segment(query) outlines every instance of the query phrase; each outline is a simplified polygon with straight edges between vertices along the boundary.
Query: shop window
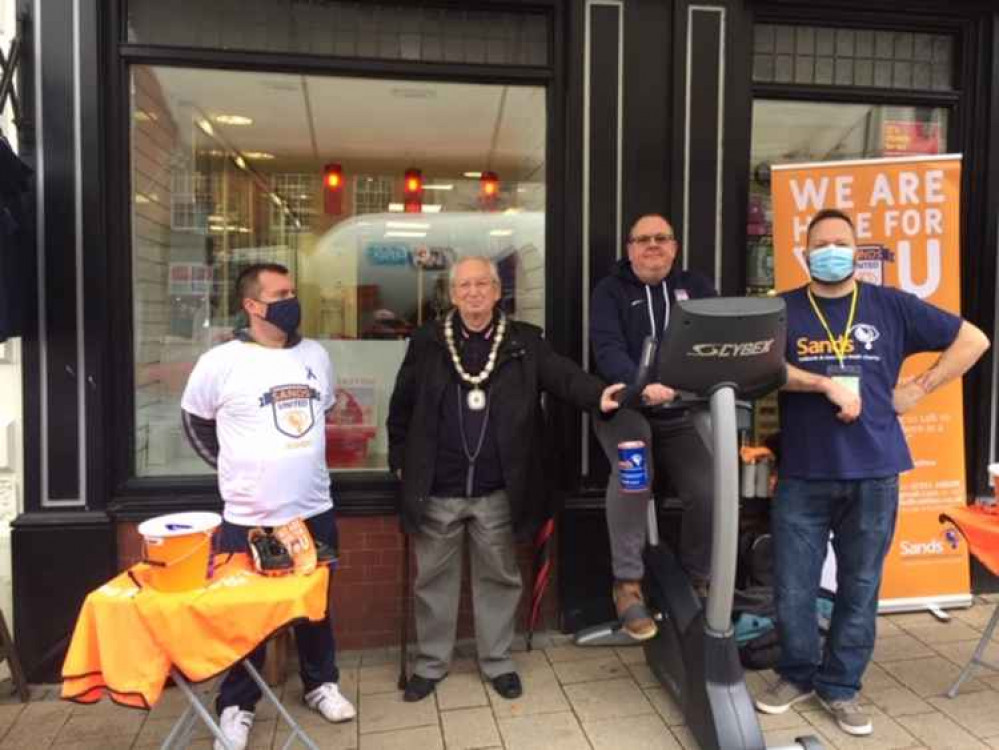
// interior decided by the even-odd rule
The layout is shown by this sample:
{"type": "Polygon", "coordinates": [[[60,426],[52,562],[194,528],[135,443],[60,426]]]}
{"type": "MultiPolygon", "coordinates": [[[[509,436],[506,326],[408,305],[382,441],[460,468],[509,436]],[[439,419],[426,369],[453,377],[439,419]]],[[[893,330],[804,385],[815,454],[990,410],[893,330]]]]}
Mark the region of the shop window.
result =
{"type": "Polygon", "coordinates": [[[548,66],[550,26],[547,14],[518,11],[487,11],[418,3],[390,3],[301,0],[128,0],[128,41],[140,44],[336,56],[340,57],[454,63],[532,66],[548,66]]]}
{"type": "MultiPolygon", "coordinates": [[[[923,154],[944,153],[947,145],[948,110],[940,108],[757,99],[754,103],[750,166],[751,170],[747,234],[747,294],[772,294],[774,282],[770,180],[771,168],[774,164],[818,162],[923,154]]],[[[776,398],[769,398],[757,403],[755,426],[759,438],[776,430],[776,398]]]]}
{"type": "Polygon", "coordinates": [[[135,471],[139,476],[207,473],[184,440],[179,418],[180,396],[197,356],[230,336],[241,320],[232,286],[241,269],[254,262],[281,262],[293,273],[304,310],[302,332],[328,349],[337,373],[339,402],[327,424],[329,467],[338,471],[386,469],[385,416],[395,377],[412,329],[445,313],[449,306],[447,273],[457,258],[470,254],[491,256],[499,265],[505,310],[520,319],[544,325],[544,283],[546,95],[544,87],[446,83],[133,66],[131,153],[135,398],[135,471]],[[415,169],[423,188],[415,199],[403,185],[415,169]],[[484,190],[482,172],[496,176],[488,191],[484,190]],[[335,172],[338,194],[329,194],[329,176],[335,172]]]}
{"type": "Polygon", "coordinates": [[[764,24],[754,26],[753,63],[753,80],[757,83],[769,83],[850,87],[873,87],[901,90],[953,91],[955,67],[953,36],[940,34],[764,24]]]}

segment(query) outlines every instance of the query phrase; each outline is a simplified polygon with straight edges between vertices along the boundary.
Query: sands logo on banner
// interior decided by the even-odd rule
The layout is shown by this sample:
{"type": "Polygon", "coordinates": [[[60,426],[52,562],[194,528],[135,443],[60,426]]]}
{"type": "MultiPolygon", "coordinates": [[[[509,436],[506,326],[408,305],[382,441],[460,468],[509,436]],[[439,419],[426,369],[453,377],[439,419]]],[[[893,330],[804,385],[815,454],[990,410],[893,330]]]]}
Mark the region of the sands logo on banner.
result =
{"type": "MultiPolygon", "coordinates": [[[[775,281],[778,292],[804,285],[809,279],[803,253],[808,222],[822,208],[838,208],[854,217],[858,243],[857,277],[864,282],[898,287],[954,314],[960,314],[960,201],[961,159],[959,154],[774,166],[772,170],[775,281]]],[[[966,505],[962,389],[960,378],[934,392],[901,419],[916,468],[901,476],[899,513],[896,533],[886,563],[880,603],[882,611],[970,604],[969,560],[966,545],[957,535],[948,536],[938,519],[942,510],[966,505]]],[[[923,354],[906,360],[901,377],[916,375],[931,366],[937,355],[923,354]]],[[[856,326],[851,332],[850,347],[868,347],[881,332],[856,326]]]]}

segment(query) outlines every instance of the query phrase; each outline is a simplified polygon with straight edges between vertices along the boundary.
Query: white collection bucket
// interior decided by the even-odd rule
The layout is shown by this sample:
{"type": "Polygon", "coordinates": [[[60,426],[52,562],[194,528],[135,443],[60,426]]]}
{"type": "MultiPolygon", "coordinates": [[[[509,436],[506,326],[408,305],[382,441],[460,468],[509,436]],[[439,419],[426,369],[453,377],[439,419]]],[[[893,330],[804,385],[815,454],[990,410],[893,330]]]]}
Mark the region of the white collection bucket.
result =
{"type": "Polygon", "coordinates": [[[140,524],[138,530],[143,539],[143,561],[150,565],[149,582],[157,590],[168,592],[187,591],[203,587],[208,583],[213,534],[222,521],[221,516],[210,512],[182,512],[152,518],[140,524]]]}

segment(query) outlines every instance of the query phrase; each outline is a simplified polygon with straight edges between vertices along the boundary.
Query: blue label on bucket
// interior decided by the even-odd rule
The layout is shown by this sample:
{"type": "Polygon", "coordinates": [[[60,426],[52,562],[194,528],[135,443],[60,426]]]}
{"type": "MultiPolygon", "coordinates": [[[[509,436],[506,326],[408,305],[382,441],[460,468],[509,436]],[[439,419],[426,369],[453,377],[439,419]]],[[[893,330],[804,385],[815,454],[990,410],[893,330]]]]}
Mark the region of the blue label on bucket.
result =
{"type": "Polygon", "coordinates": [[[170,531],[187,530],[191,530],[195,527],[187,524],[175,523],[166,523],[165,526],[166,530],[170,531]]]}
{"type": "Polygon", "coordinates": [[[649,489],[649,480],[647,466],[646,445],[641,441],[634,441],[619,444],[618,449],[620,489],[624,492],[643,492],[649,489]]]}

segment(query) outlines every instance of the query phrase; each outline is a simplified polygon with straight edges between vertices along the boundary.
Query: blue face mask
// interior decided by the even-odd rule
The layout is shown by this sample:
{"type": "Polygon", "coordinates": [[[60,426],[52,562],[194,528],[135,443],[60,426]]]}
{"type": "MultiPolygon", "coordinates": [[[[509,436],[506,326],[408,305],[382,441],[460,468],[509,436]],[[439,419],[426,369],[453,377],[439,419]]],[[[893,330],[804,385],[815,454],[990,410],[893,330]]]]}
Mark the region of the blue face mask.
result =
{"type": "Polygon", "coordinates": [[[288,336],[292,336],[297,330],[301,321],[301,307],[299,301],[295,296],[277,301],[267,303],[267,310],[264,319],[278,328],[288,336]]]}
{"type": "Polygon", "coordinates": [[[854,273],[855,257],[855,248],[849,246],[829,244],[810,250],[808,256],[808,266],[811,277],[817,281],[827,283],[837,283],[845,280],[854,273]]]}

